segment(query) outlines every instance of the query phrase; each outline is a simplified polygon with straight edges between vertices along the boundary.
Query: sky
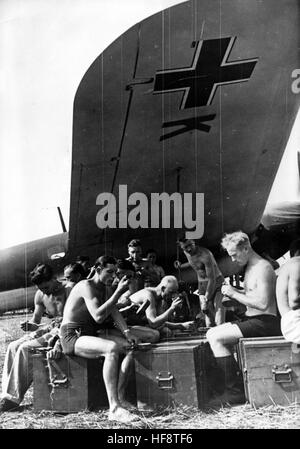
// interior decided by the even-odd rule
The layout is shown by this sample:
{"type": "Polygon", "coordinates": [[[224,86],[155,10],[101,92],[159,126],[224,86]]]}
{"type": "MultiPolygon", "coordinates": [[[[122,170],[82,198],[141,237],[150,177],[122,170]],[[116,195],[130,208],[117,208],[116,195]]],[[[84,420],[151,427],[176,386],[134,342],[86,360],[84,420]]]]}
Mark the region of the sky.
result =
{"type": "Polygon", "coordinates": [[[72,115],[74,96],[81,79],[91,64],[104,49],[134,24],[161,10],[183,1],[181,0],[5,0],[0,0],[0,97],[0,248],[7,247],[62,232],[56,207],[60,206],[68,229],[71,171],[72,131],[72,115]]]}
{"type": "MultiPolygon", "coordinates": [[[[67,228],[69,221],[72,137],[72,112],[75,93],[84,74],[91,64],[104,49],[134,24],[163,9],[183,1],[180,0],[0,0],[0,97],[0,249],[62,232],[56,207],[60,205],[67,228]]],[[[279,178],[275,182],[270,201],[292,199],[299,194],[295,176],[290,176],[291,170],[295,171],[296,150],[300,148],[300,113],[281,165],[281,179],[284,172],[285,185],[284,190],[279,178]]]]}

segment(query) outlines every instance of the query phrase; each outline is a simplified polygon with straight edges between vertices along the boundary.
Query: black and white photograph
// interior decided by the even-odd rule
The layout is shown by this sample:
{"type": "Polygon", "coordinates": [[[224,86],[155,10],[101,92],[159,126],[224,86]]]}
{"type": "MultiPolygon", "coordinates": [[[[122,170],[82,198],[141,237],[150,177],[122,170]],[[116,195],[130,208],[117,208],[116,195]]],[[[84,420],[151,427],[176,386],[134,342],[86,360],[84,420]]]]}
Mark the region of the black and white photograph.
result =
{"type": "Polygon", "coordinates": [[[0,429],[98,429],[102,447],[193,446],[207,429],[300,429],[300,0],[0,0],[0,78],[1,82],[0,135],[0,429]]]}

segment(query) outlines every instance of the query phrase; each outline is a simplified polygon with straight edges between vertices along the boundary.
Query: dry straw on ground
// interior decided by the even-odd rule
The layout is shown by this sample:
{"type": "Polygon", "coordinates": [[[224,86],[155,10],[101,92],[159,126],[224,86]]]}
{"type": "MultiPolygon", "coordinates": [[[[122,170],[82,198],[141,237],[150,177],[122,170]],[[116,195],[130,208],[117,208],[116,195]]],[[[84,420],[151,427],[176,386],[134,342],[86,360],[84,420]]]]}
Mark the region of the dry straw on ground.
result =
{"type": "MultiPolygon", "coordinates": [[[[183,406],[172,409],[165,408],[157,410],[152,414],[139,413],[139,420],[134,424],[126,425],[107,421],[107,410],[96,412],[84,411],[79,413],[63,414],[56,414],[46,411],[38,413],[34,412],[32,404],[32,388],[26,395],[23,407],[13,412],[8,412],[0,414],[0,429],[116,429],[120,428],[151,429],[296,429],[300,428],[300,405],[294,404],[283,407],[275,404],[271,406],[254,409],[248,404],[232,407],[228,407],[217,410],[201,410],[191,407],[183,406]]],[[[4,356],[8,343],[22,335],[18,324],[25,319],[23,314],[11,314],[0,317],[0,371],[2,371],[4,356]]]]}

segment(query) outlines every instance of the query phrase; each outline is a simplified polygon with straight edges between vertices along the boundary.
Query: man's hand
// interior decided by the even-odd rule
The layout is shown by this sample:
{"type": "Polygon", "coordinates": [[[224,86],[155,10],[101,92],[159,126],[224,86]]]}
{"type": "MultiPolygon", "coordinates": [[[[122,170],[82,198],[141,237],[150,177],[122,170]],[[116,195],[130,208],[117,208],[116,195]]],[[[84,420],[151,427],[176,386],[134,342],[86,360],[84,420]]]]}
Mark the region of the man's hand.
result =
{"type": "Polygon", "coordinates": [[[21,329],[26,332],[29,331],[33,331],[37,330],[39,326],[35,323],[29,321],[25,321],[20,324],[21,329]]]}
{"type": "Polygon", "coordinates": [[[174,262],[174,266],[176,269],[180,269],[181,265],[181,264],[179,260],[175,260],[174,262]]]}
{"type": "Polygon", "coordinates": [[[170,308],[174,310],[178,307],[181,306],[183,301],[182,302],[182,298],[180,298],[179,296],[177,297],[173,300],[171,305],[170,308]]]}
{"type": "Polygon", "coordinates": [[[221,291],[223,295],[234,299],[233,296],[237,291],[235,288],[230,285],[223,285],[221,289],[221,291]]]}
{"type": "Polygon", "coordinates": [[[130,299],[129,296],[126,296],[125,298],[124,294],[118,301],[116,305],[118,309],[121,309],[129,306],[133,304],[130,299]]]}
{"type": "Polygon", "coordinates": [[[47,352],[47,359],[59,359],[61,357],[62,353],[62,349],[60,343],[61,342],[57,342],[53,348],[47,352]]]}
{"type": "Polygon", "coordinates": [[[123,332],[125,337],[130,344],[135,347],[139,342],[140,341],[138,337],[129,329],[124,332],[123,332]]]}
{"type": "Polygon", "coordinates": [[[124,293],[127,290],[130,283],[130,279],[127,278],[126,275],[122,277],[118,284],[117,289],[116,287],[116,292],[120,293],[124,293]]]}
{"type": "Polygon", "coordinates": [[[204,312],[204,313],[208,311],[208,300],[205,295],[199,295],[200,307],[202,312],[204,312]]]}
{"type": "Polygon", "coordinates": [[[195,325],[194,321],[190,321],[186,322],[180,323],[181,327],[181,329],[186,330],[195,330],[195,325]]]}

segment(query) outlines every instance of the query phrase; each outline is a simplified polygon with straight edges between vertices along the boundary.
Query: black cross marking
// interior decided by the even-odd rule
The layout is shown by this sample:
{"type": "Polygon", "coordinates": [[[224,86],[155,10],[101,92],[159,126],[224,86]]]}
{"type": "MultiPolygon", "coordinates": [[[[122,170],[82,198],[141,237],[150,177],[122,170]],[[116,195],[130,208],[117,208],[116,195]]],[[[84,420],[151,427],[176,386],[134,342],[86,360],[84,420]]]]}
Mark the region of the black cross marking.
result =
{"type": "Polygon", "coordinates": [[[216,114],[213,114],[204,116],[194,117],[187,119],[178,120],[170,122],[164,122],[162,126],[163,128],[179,126],[183,126],[179,129],[164,135],[160,137],[160,141],[164,140],[168,138],[174,137],[178,135],[195,129],[208,133],[211,127],[210,125],[203,124],[203,122],[210,121],[214,120],[216,114]]]}
{"type": "Polygon", "coordinates": [[[184,109],[194,107],[207,106],[211,104],[217,89],[220,85],[244,82],[248,81],[259,58],[227,62],[236,38],[234,37],[223,38],[199,41],[196,47],[193,60],[191,67],[180,68],[176,69],[158,71],[155,78],[154,91],[155,94],[170,92],[180,91],[184,92],[180,107],[180,109],[184,109]]]}

